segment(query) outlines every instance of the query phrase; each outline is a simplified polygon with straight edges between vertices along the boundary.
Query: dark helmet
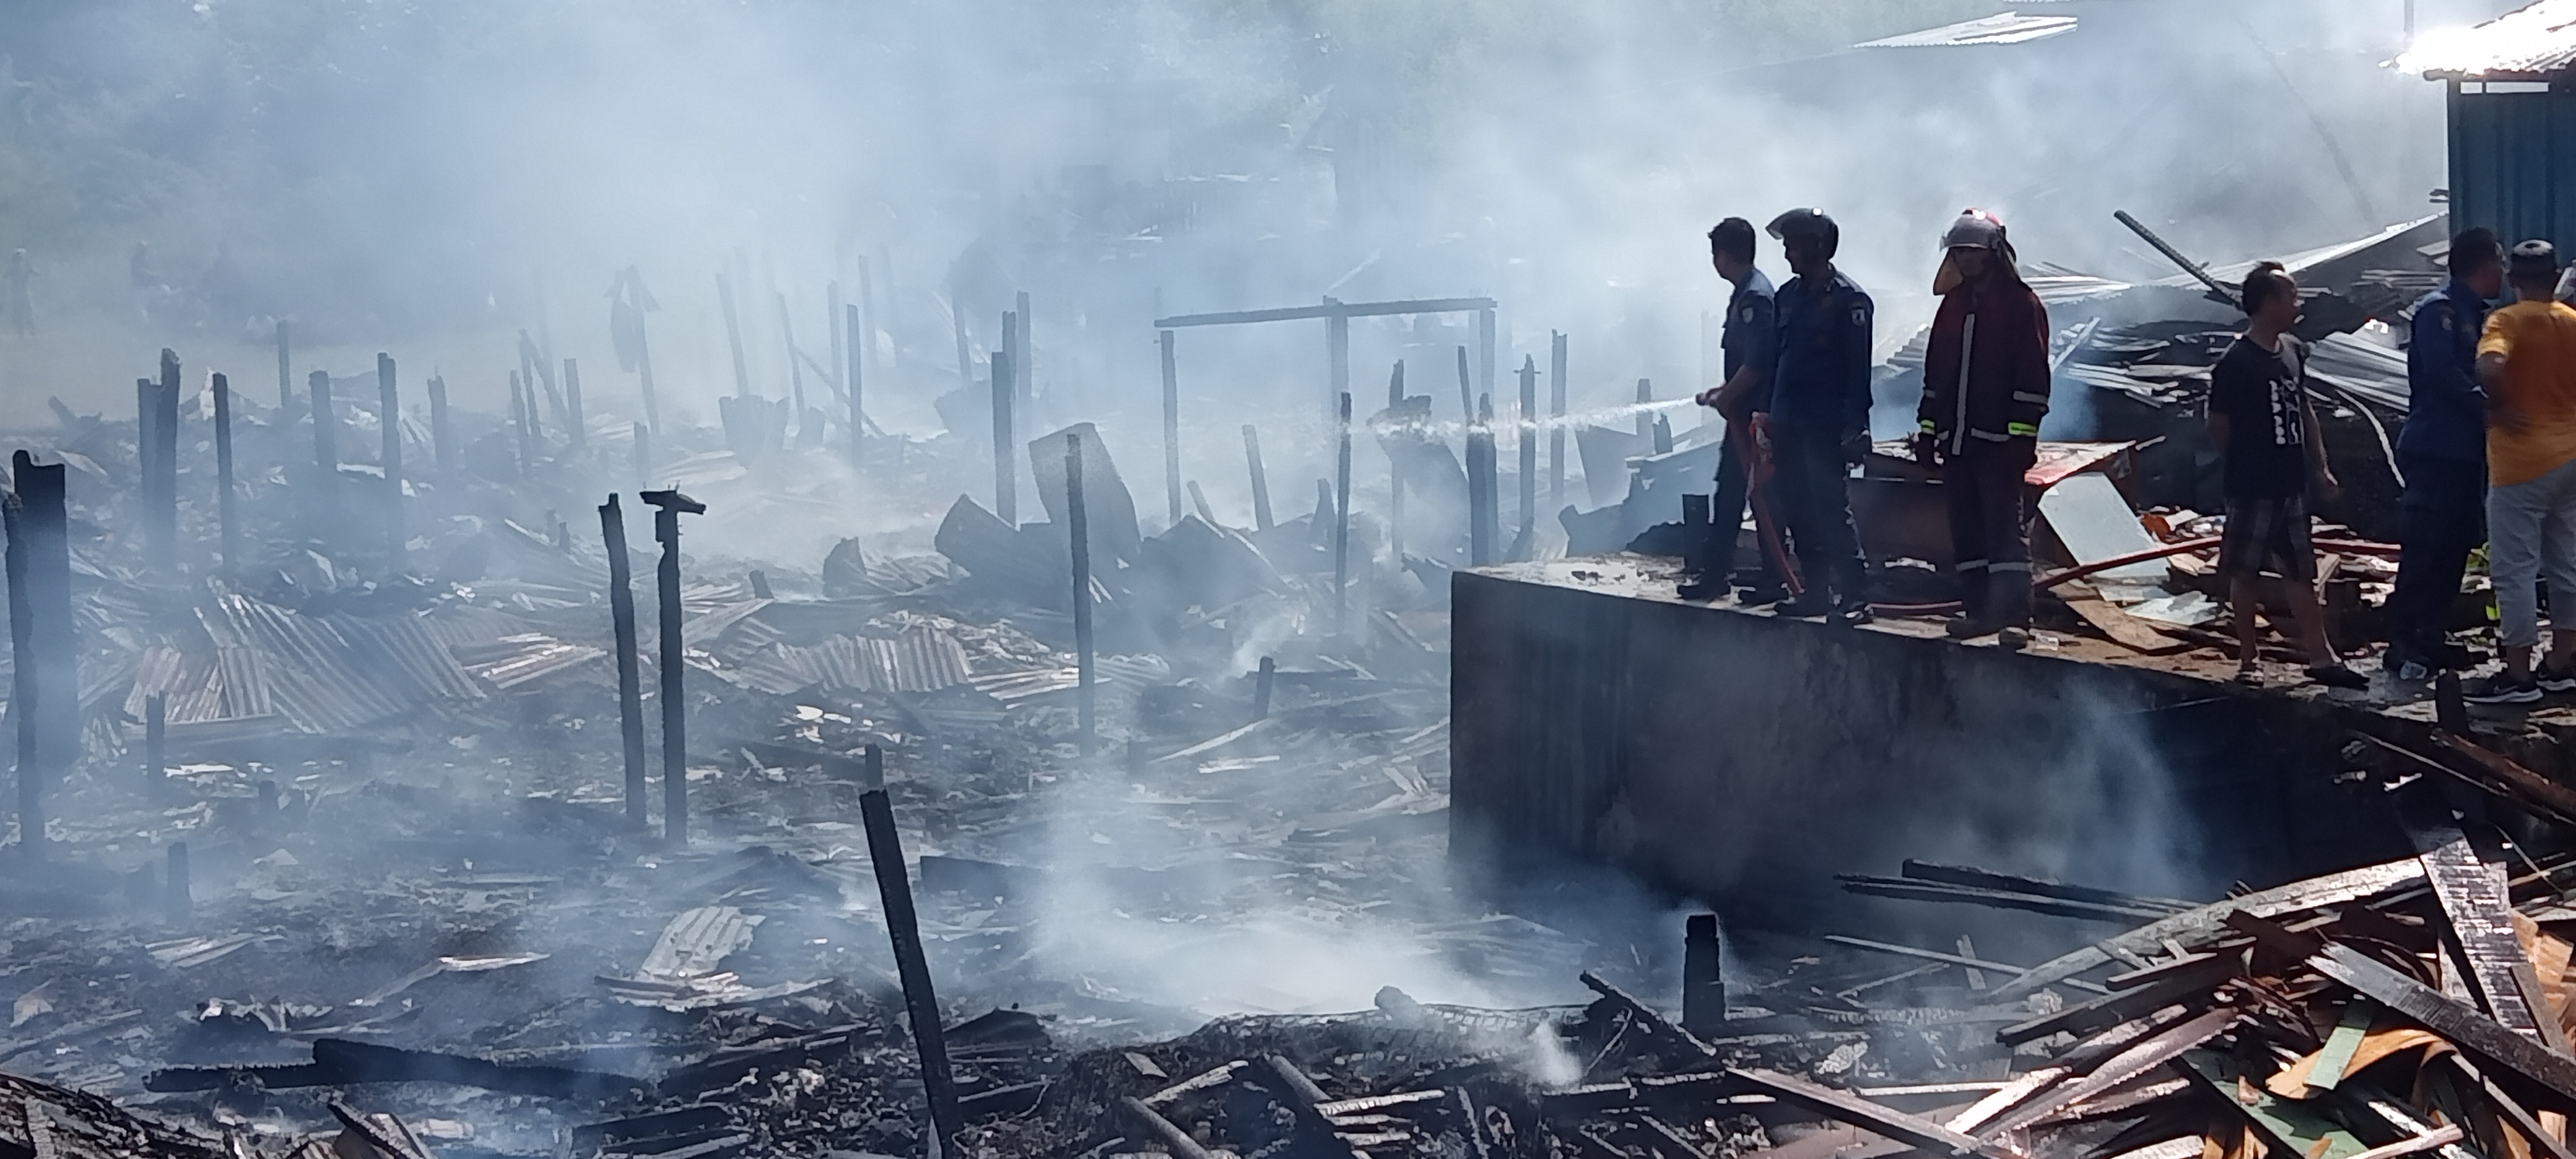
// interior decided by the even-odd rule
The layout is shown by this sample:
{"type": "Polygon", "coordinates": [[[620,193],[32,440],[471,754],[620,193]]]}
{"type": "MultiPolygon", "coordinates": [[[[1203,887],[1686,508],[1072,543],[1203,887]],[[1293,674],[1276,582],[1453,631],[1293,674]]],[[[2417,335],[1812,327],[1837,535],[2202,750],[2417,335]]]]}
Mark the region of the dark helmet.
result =
{"type": "Polygon", "coordinates": [[[1766,231],[1785,246],[1803,248],[1813,246],[1822,257],[1830,259],[1838,249],[1839,229],[1832,218],[1820,210],[1811,208],[1798,208],[1783,213],[1770,222],[1766,231]]]}

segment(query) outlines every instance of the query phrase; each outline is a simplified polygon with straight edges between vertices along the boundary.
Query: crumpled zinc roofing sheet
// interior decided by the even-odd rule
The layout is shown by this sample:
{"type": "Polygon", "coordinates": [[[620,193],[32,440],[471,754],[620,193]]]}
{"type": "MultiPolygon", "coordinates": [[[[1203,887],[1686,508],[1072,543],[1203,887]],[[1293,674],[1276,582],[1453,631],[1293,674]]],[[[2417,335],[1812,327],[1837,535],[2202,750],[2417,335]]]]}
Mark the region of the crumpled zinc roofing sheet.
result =
{"type": "Polygon", "coordinates": [[[953,637],[930,627],[916,627],[892,638],[838,636],[808,648],[782,643],[738,661],[733,673],[752,687],[780,694],[811,686],[863,692],[931,692],[968,682],[967,659],[963,648],[953,637]]]}
{"type": "Polygon", "coordinates": [[[1950,47],[2017,44],[2051,37],[2074,31],[2079,21],[2075,16],[2035,16],[2009,12],[1938,27],[1859,43],[1856,48],[1950,47]]]}
{"type": "Polygon", "coordinates": [[[2576,0],[2541,0],[2522,9],[2472,27],[2425,30],[2397,60],[2398,69],[2433,79],[2492,81],[2546,80],[2576,63],[2576,0]]]}
{"type": "Polygon", "coordinates": [[[421,619],[409,615],[365,619],[343,615],[313,617],[230,593],[199,610],[199,617],[220,650],[239,650],[228,669],[247,661],[271,708],[299,730],[313,733],[346,730],[391,718],[438,699],[474,700],[485,696],[421,619]]]}

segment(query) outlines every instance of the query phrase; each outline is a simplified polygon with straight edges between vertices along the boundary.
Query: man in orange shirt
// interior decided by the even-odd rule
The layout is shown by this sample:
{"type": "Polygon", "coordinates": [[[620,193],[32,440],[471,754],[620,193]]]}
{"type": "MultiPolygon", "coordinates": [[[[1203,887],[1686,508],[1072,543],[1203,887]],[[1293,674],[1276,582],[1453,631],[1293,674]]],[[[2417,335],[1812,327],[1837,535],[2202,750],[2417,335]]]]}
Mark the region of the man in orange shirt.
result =
{"type": "Polygon", "coordinates": [[[2493,313],[2478,347],[2477,370],[2487,395],[2490,567],[2497,601],[2504,670],[2467,690],[2467,700],[2495,705],[2537,702],[2545,692],[2576,691],[2576,309],[2553,299],[2558,272],[2554,249],[2548,241],[2532,240],[2513,247],[2507,272],[2519,300],[2493,313]],[[2534,664],[2541,636],[2535,584],[2545,574],[2554,604],[2550,661],[2534,664]]]}

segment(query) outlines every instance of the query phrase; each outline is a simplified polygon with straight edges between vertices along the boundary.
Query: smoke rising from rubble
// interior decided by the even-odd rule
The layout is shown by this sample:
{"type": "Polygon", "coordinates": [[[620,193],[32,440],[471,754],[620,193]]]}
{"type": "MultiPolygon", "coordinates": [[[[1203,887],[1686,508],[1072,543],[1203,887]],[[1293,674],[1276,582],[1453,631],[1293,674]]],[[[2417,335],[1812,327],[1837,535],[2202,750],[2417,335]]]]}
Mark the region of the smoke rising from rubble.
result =
{"type": "MultiPolygon", "coordinates": [[[[1850,53],[1849,41],[1986,13],[1989,4],[1873,4],[1784,33],[1793,5],[1276,5],[957,3],[314,5],[277,0],[127,1],[12,11],[15,147],[56,160],[0,213],[0,251],[25,244],[48,272],[39,339],[0,347],[0,413],[32,426],[49,394],[114,415],[146,352],[166,344],[264,394],[266,322],[288,315],[305,333],[297,365],[355,375],[376,348],[403,358],[407,386],[435,366],[465,405],[499,413],[521,328],[580,358],[601,413],[639,417],[608,340],[601,286],[634,264],[663,306],[648,318],[668,418],[705,424],[734,384],[714,275],[733,277],[756,389],[829,394],[778,338],[774,293],[785,295],[801,350],[825,350],[824,283],[854,302],[867,264],[887,368],[870,388],[872,416],[894,434],[938,436],[937,397],[960,387],[949,318],[965,313],[979,375],[1014,289],[1032,290],[1039,403],[1020,436],[1096,420],[1150,526],[1163,524],[1154,314],[1486,292],[1503,301],[1495,406],[1510,410],[1512,368],[1571,333],[1575,410],[1621,427],[1638,377],[1668,400],[1702,386],[1701,312],[1723,305],[1700,235],[1714,219],[1814,203],[1844,221],[1844,266],[1879,296],[1883,348],[1928,317],[1933,238],[1962,205],[1993,207],[2013,222],[2022,257],[2137,280],[2171,273],[2109,220],[2123,206],[2213,262],[2311,247],[2421,215],[2440,176],[2439,89],[2376,65],[2395,52],[2395,3],[2087,5],[2078,34],[2015,49],[1850,53]],[[168,291],[127,284],[133,243],[148,240],[168,291]]],[[[1222,859],[1182,870],[1261,902],[1222,930],[1129,916],[1078,867],[1053,877],[1044,964],[1120,993],[1211,1012],[1353,1009],[1390,983],[1423,1001],[1502,1005],[1563,995],[1562,974],[1530,990],[1461,964],[1395,918],[1329,916],[1262,888],[1260,866],[1222,859]]],[[[1261,424],[1275,505],[1294,515],[1329,471],[1318,324],[1182,332],[1185,467],[1226,523],[1252,522],[1236,425],[1261,424]]],[[[727,514],[724,481],[690,534],[694,562],[815,562],[842,535],[913,553],[959,491],[990,503],[989,480],[964,471],[932,493],[870,496],[829,466],[831,504],[727,514]]],[[[1446,437],[1462,429],[1452,350],[1474,336],[1457,318],[1355,322],[1352,392],[1368,416],[1396,359],[1446,437]]],[[[1061,866],[1187,863],[1133,800],[1064,807],[1047,838],[1061,866]]],[[[2099,728],[2070,763],[2067,793],[2129,793],[2152,822],[2158,794],[2099,728]]],[[[2172,851],[2150,823],[2135,838],[2133,888],[2151,888],[2172,851]]],[[[1383,507],[1386,460],[1359,439],[1357,506],[1383,507]]],[[[1660,927],[1652,904],[1618,898],[1600,924],[1660,927]]],[[[1314,771],[1286,762],[1218,774],[1295,780],[1314,771]]],[[[1418,909],[1448,919],[1438,882],[1423,882],[1418,909]]]]}

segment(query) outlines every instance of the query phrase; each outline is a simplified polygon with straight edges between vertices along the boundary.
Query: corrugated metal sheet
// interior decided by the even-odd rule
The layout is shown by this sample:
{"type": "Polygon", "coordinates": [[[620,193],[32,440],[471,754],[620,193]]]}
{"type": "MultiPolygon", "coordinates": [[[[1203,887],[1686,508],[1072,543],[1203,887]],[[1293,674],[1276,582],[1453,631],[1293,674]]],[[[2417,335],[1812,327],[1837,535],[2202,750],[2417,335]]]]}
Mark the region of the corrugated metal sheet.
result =
{"type": "Polygon", "coordinates": [[[2484,93],[2454,91],[2448,97],[2451,228],[2457,230],[2479,225],[2496,229],[2508,245],[2527,238],[2547,238],[2565,252],[2576,245],[2576,95],[2551,92],[2484,93]]]}
{"type": "Polygon", "coordinates": [[[808,687],[864,692],[931,692],[969,682],[965,650],[953,637],[929,627],[918,627],[891,638],[838,636],[808,648],[781,643],[744,657],[719,674],[745,686],[781,695],[808,687]]]}
{"type": "Polygon", "coordinates": [[[559,640],[539,633],[523,633],[485,644],[456,646],[455,652],[467,672],[503,690],[592,662],[608,655],[604,649],[559,640]]]}
{"type": "Polygon", "coordinates": [[[2430,30],[2418,36],[2397,62],[2398,68],[2434,79],[2481,81],[2547,80],[2576,62],[2576,0],[2542,0],[2529,6],[2474,27],[2430,30]]]}
{"type": "Polygon", "coordinates": [[[136,673],[122,710],[135,721],[148,719],[148,699],[155,694],[163,696],[166,724],[192,723],[220,719],[226,715],[221,670],[212,654],[192,656],[164,645],[146,649],[138,658],[136,673]]]}
{"type": "Polygon", "coordinates": [[[1857,48],[1894,48],[1955,47],[2025,43],[2061,35],[2075,30],[2079,20],[2073,16],[2034,16],[2008,12],[1920,31],[1863,42],[1853,46],[1857,48]]]}
{"type": "Polygon", "coordinates": [[[444,699],[476,700],[484,696],[425,622],[412,616],[363,619],[347,616],[311,617],[230,593],[198,613],[217,645],[220,668],[254,668],[264,706],[303,732],[344,731],[396,717],[429,702],[444,699]]]}

